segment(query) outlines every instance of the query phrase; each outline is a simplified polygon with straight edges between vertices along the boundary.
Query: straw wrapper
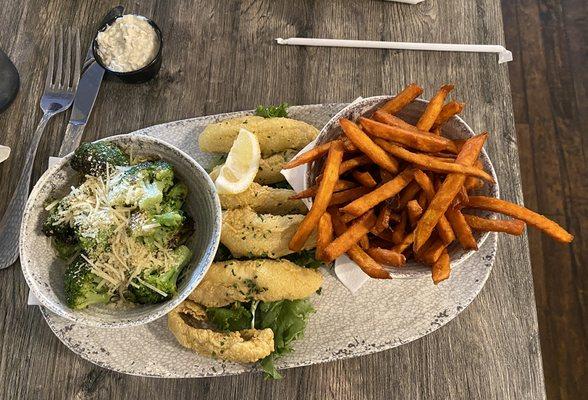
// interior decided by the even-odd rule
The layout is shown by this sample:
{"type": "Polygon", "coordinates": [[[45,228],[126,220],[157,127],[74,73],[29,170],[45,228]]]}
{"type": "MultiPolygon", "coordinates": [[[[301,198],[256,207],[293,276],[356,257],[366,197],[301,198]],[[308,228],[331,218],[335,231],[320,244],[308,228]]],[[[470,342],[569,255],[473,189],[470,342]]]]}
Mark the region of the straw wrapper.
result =
{"type": "MultiPolygon", "coordinates": [[[[370,279],[368,275],[363,272],[354,262],[345,255],[335,260],[335,265],[334,270],[337,277],[346,288],[354,294],[358,291],[365,282],[370,279]]],[[[299,192],[305,189],[305,182],[308,169],[308,165],[304,164],[296,168],[280,171],[295,191],[299,192]]],[[[332,119],[338,119],[351,107],[362,98],[360,97],[337,113],[332,119]]],[[[315,140],[302,149],[295,157],[313,148],[317,144],[315,140]]],[[[305,204],[310,207],[310,200],[304,199],[305,204]]]]}
{"type": "Polygon", "coordinates": [[[512,61],[513,58],[512,53],[503,46],[497,45],[462,44],[440,43],[425,43],[403,42],[380,41],[358,40],[328,39],[310,38],[295,38],[286,39],[280,38],[275,39],[277,43],[283,45],[330,47],[363,48],[388,49],[427,51],[460,52],[485,53],[494,53],[498,54],[498,64],[512,61]]]}

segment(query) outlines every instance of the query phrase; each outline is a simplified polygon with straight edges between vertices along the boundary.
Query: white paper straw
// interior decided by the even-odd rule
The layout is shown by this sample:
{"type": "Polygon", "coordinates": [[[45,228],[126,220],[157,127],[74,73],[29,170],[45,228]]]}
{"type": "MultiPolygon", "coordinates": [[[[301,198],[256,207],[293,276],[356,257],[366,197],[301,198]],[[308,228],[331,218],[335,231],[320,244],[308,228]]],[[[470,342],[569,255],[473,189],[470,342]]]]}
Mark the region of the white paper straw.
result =
{"type": "Polygon", "coordinates": [[[396,2],[412,4],[417,4],[422,2],[425,0],[385,0],[383,1],[392,2],[396,2]]]}
{"type": "Polygon", "coordinates": [[[403,42],[376,41],[360,40],[329,39],[307,38],[296,38],[276,38],[277,43],[283,45],[308,46],[329,47],[364,48],[410,50],[433,51],[468,52],[481,53],[494,53],[498,54],[498,63],[503,63],[513,61],[512,53],[503,46],[499,45],[456,44],[442,43],[425,43],[403,42]]]}

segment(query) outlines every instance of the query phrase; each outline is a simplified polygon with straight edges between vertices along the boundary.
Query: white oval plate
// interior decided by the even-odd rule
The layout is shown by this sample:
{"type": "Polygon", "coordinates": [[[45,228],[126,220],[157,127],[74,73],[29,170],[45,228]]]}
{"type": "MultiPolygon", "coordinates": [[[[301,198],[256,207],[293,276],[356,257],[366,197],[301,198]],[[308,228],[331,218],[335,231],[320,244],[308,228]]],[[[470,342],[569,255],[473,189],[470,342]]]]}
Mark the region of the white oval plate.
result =
{"type": "MultiPolygon", "coordinates": [[[[312,296],[317,313],[311,315],[304,338],[294,343],[295,351],[277,361],[278,368],[290,368],[364,355],[392,348],[427,335],[447,323],[468,306],[482,288],[490,273],[496,254],[497,235],[492,233],[477,252],[453,269],[449,279],[435,287],[429,276],[385,281],[370,280],[353,296],[337,280],[332,272],[324,269],[325,281],[321,295],[312,296]]],[[[254,367],[206,358],[180,346],[168,329],[165,317],[146,325],[119,329],[92,328],[73,323],[41,307],[42,312],[49,326],[60,340],[76,354],[102,367],[133,375],[174,378],[207,377],[243,373],[254,367]]],[[[181,149],[207,169],[217,157],[199,151],[197,137],[208,124],[223,119],[247,114],[249,112],[238,112],[177,121],[146,128],[136,132],[162,139],[181,149]]],[[[326,104],[291,107],[289,111],[291,117],[305,121],[321,128],[346,104],[326,104]]]]}

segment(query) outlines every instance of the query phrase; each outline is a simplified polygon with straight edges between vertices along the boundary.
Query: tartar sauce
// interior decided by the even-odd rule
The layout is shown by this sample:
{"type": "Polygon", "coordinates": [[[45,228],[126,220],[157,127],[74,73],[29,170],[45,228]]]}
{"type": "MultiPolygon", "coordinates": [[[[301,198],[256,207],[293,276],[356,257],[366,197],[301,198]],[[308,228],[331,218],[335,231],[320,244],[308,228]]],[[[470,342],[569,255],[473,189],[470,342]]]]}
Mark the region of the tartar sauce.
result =
{"type": "Polygon", "coordinates": [[[98,33],[96,40],[98,45],[98,53],[102,61],[107,68],[116,72],[126,72],[135,71],[144,67],[152,61],[156,56],[160,46],[159,39],[155,30],[144,17],[133,15],[124,15],[116,20],[103,31],[98,33]]]}

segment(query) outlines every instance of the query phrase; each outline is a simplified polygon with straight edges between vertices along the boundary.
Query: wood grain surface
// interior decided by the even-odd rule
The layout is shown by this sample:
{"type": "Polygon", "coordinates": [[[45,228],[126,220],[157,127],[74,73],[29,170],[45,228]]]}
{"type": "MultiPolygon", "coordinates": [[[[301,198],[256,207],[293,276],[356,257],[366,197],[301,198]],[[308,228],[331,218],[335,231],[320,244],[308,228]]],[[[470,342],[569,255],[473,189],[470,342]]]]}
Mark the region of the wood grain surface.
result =
{"type": "MultiPolygon", "coordinates": [[[[164,31],[164,64],[159,78],[145,85],[131,86],[111,81],[104,83],[85,134],[86,140],[132,131],[152,124],[201,115],[252,108],[261,103],[302,104],[349,101],[353,98],[394,92],[413,80],[424,85],[428,97],[444,82],[458,85],[452,97],[468,103],[463,115],[475,130],[492,132],[487,146],[497,171],[503,199],[523,202],[507,65],[498,65],[495,55],[460,54],[341,49],[281,47],[274,44],[273,37],[304,36],[417,41],[504,44],[499,0],[429,0],[417,6],[375,1],[232,0],[148,1],[121,1],[130,10],[152,17],[164,31]]],[[[459,317],[431,335],[396,349],[364,357],[286,371],[285,380],[267,383],[260,374],[197,380],[160,380],[126,376],[100,368],[74,355],[54,337],[36,308],[25,305],[28,291],[18,265],[0,272],[0,398],[34,399],[210,398],[415,399],[475,398],[480,399],[537,399],[545,396],[527,237],[501,237],[495,267],[482,293],[459,317]]],[[[0,118],[0,142],[13,147],[13,158],[0,166],[0,210],[4,209],[21,167],[22,157],[40,115],[38,104],[44,80],[49,33],[60,24],[80,27],[88,44],[96,23],[116,1],[87,2],[24,0],[17,5],[12,0],[0,0],[0,46],[11,56],[22,75],[22,88],[16,101],[0,118]]],[[[35,180],[47,166],[47,157],[57,152],[68,115],[62,115],[51,121],[40,147],[35,169],[35,180]]]]}
{"type": "Polygon", "coordinates": [[[510,66],[516,126],[518,134],[525,202],[529,206],[569,227],[576,236],[572,245],[563,247],[547,239],[535,231],[529,231],[529,237],[537,303],[547,394],[549,399],[577,399],[587,397],[586,382],[588,378],[588,294],[588,272],[585,267],[588,253],[588,168],[588,144],[587,140],[588,118],[588,104],[585,99],[588,94],[588,8],[583,0],[562,1],[558,0],[503,0],[503,10],[507,45],[513,51],[514,59],[510,66]]]}

